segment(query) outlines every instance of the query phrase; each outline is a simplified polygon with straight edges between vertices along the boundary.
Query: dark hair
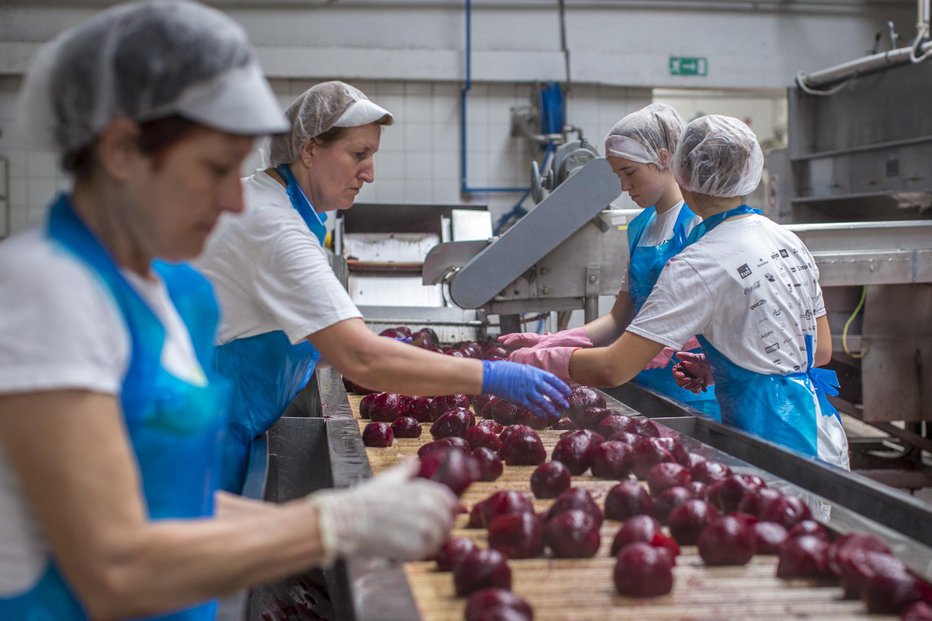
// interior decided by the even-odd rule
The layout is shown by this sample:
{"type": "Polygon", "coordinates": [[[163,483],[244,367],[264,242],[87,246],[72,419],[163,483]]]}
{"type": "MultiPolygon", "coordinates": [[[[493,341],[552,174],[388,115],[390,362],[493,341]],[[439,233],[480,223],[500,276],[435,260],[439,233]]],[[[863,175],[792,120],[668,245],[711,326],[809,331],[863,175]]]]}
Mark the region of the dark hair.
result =
{"type": "Polygon", "coordinates": [[[326,147],[342,138],[347,133],[350,128],[342,127],[331,127],[330,129],[312,138],[316,142],[322,146],[326,147]]]}
{"type": "MultiPolygon", "coordinates": [[[[203,125],[187,119],[178,115],[174,115],[140,123],[140,133],[138,143],[139,151],[154,158],[154,166],[157,168],[161,166],[164,157],[171,148],[196,131],[203,129],[203,125]]],[[[71,173],[77,178],[88,178],[93,171],[96,161],[96,146],[94,142],[75,151],[67,153],[62,156],[62,166],[65,171],[71,173]]]]}

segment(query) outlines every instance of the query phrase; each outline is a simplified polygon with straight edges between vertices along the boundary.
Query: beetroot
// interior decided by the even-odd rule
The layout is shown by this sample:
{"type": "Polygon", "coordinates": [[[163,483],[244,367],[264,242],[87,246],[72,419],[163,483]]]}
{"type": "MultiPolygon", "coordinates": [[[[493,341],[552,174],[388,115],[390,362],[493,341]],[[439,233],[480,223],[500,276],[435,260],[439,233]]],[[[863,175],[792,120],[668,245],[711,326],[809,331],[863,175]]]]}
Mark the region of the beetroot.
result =
{"type": "Polygon", "coordinates": [[[653,499],[653,504],[652,515],[663,524],[667,523],[670,513],[678,506],[694,498],[693,493],[685,487],[675,486],[665,490],[653,499]]]}
{"type": "Polygon", "coordinates": [[[473,414],[468,410],[464,408],[453,408],[448,410],[436,419],[430,429],[431,434],[435,440],[447,437],[464,437],[466,432],[475,422],[473,414]]]}
{"type": "Polygon", "coordinates": [[[798,523],[811,518],[811,514],[807,505],[800,498],[793,496],[783,496],[773,500],[763,507],[759,516],[762,521],[769,521],[777,523],[788,529],[790,529],[798,523]]]}
{"type": "Polygon", "coordinates": [[[704,460],[692,467],[691,472],[692,479],[709,485],[732,474],[729,467],[719,462],[714,461],[704,460]]]}
{"type": "Polygon", "coordinates": [[[758,522],[753,525],[756,541],[756,553],[764,555],[773,555],[778,554],[779,550],[788,537],[786,529],[780,525],[772,522],[758,522]]]}
{"type": "Polygon", "coordinates": [[[591,515],[600,526],[603,519],[603,515],[601,510],[588,491],[582,488],[575,488],[571,487],[559,495],[549,509],[546,517],[547,521],[565,511],[574,510],[581,510],[591,515]]]}
{"type": "Polygon", "coordinates": [[[548,427],[551,423],[548,417],[544,415],[539,415],[524,407],[519,407],[516,412],[515,417],[516,424],[525,425],[535,430],[542,430],[548,427]]]}
{"type": "Polygon", "coordinates": [[[397,418],[391,425],[391,428],[395,437],[402,438],[416,438],[420,437],[422,430],[420,425],[416,419],[409,416],[397,418]]]}
{"type": "Polygon", "coordinates": [[[555,556],[565,558],[589,558],[596,555],[601,541],[599,531],[601,520],[597,520],[588,512],[576,508],[561,512],[547,520],[544,530],[544,540],[555,556]]]}
{"type": "Polygon", "coordinates": [[[675,540],[662,532],[657,532],[649,543],[653,547],[666,549],[670,554],[675,563],[675,557],[679,556],[681,551],[679,546],[675,540]]]}
{"type": "Polygon", "coordinates": [[[799,522],[790,529],[787,537],[792,538],[804,535],[813,535],[823,540],[827,543],[831,543],[831,537],[827,529],[817,522],[811,519],[807,519],[799,522]]]}
{"type": "Polygon", "coordinates": [[[432,400],[430,397],[413,396],[409,398],[409,406],[408,411],[410,416],[414,418],[419,422],[431,422],[430,412],[432,400]]]}
{"type": "Polygon", "coordinates": [[[633,543],[640,542],[650,544],[654,538],[655,535],[662,532],[660,523],[653,518],[647,515],[636,515],[627,519],[618,531],[613,539],[610,550],[610,554],[614,556],[623,548],[628,545],[633,543]]]}
{"type": "Polygon", "coordinates": [[[468,553],[477,548],[472,539],[461,537],[451,537],[443,543],[434,558],[437,566],[437,570],[442,572],[451,571],[456,564],[468,553]]]}
{"type": "Polygon", "coordinates": [[[685,467],[676,463],[667,462],[658,464],[652,467],[646,474],[646,478],[651,494],[655,496],[672,487],[687,487],[691,481],[690,471],[685,467]]]}
{"type": "Polygon", "coordinates": [[[408,414],[408,403],[399,394],[382,392],[374,395],[369,405],[368,410],[369,418],[374,421],[379,422],[386,422],[390,423],[400,416],[404,416],[408,414]]]}
{"type": "Polygon", "coordinates": [[[633,445],[632,460],[633,472],[637,478],[643,480],[652,466],[665,462],[671,462],[675,460],[659,438],[648,437],[638,439],[633,445]]]}
{"type": "Polygon", "coordinates": [[[578,428],[572,420],[568,418],[560,418],[557,422],[553,424],[551,428],[555,430],[561,430],[566,431],[573,430],[577,430],[578,428]]]}
{"type": "Polygon", "coordinates": [[[479,480],[487,482],[494,481],[500,477],[503,472],[503,464],[498,454],[487,447],[480,447],[472,450],[472,455],[479,467],[479,480]]]}
{"type": "Polygon", "coordinates": [[[431,452],[421,459],[418,476],[441,483],[450,488],[453,493],[459,496],[474,482],[480,479],[479,465],[472,456],[460,450],[452,449],[452,450],[431,452]]]}
{"type": "Polygon", "coordinates": [[[605,517],[615,520],[623,521],[634,515],[651,513],[653,509],[653,501],[645,488],[637,482],[631,481],[623,481],[609,490],[605,500],[605,517]]]}
{"type": "Polygon", "coordinates": [[[601,436],[589,430],[568,431],[558,440],[551,454],[551,460],[562,462],[573,475],[580,475],[590,468],[593,455],[593,449],[604,441],[601,436]]]}
{"type": "Polygon", "coordinates": [[[571,486],[571,476],[569,471],[560,461],[552,461],[541,464],[537,467],[532,474],[530,480],[531,490],[535,497],[540,499],[555,498],[561,493],[566,490],[571,486]]]}
{"type": "Polygon", "coordinates": [[[655,422],[647,418],[635,417],[631,429],[634,434],[643,437],[660,437],[661,433],[659,428],[655,422]]]}
{"type": "Polygon", "coordinates": [[[750,491],[745,494],[738,505],[737,510],[745,513],[759,517],[763,509],[772,501],[783,496],[779,492],[773,489],[764,487],[759,489],[750,491]]]}
{"type": "Polygon", "coordinates": [[[532,512],[522,512],[497,516],[488,524],[488,539],[489,547],[498,550],[510,559],[532,558],[542,553],[544,549],[544,527],[540,518],[532,512]]]}
{"type": "Polygon", "coordinates": [[[640,438],[640,437],[630,432],[626,431],[619,431],[608,437],[608,441],[619,441],[633,447],[633,446],[640,438]]]}
{"type": "Polygon", "coordinates": [[[697,499],[703,500],[707,501],[707,485],[698,481],[694,480],[686,487],[694,496],[697,499]]]}
{"type": "Polygon", "coordinates": [[[394,435],[390,424],[385,422],[371,422],[366,425],[363,431],[362,437],[364,445],[368,447],[388,447],[393,443],[394,435]]]}
{"type": "Polygon", "coordinates": [[[654,597],[668,594],[673,588],[673,560],[666,549],[653,547],[645,543],[634,543],[625,547],[618,553],[613,575],[616,591],[621,595],[631,597],[654,597]]]}
{"type": "Polygon", "coordinates": [[[614,434],[623,431],[629,431],[633,424],[632,418],[628,416],[609,411],[610,412],[606,417],[602,418],[594,430],[607,439],[614,434]]]}
{"type": "Polygon", "coordinates": [[[901,613],[901,621],[932,621],[932,605],[929,604],[923,601],[919,601],[910,605],[901,613]]]}
{"type": "Polygon", "coordinates": [[[446,451],[452,449],[457,449],[468,453],[470,450],[470,446],[468,442],[462,438],[454,437],[448,437],[425,444],[418,449],[418,457],[422,459],[430,453],[437,451],[446,451]]]}
{"type": "Polygon", "coordinates": [[[495,420],[486,419],[477,422],[476,427],[482,429],[489,431],[497,435],[502,433],[504,426],[494,421],[495,420]]]}
{"type": "Polygon", "coordinates": [[[588,407],[595,407],[604,408],[606,404],[604,397],[597,391],[586,386],[579,385],[572,387],[572,393],[569,399],[570,407],[565,413],[577,426],[583,427],[577,419],[584,409],[588,407]]]}
{"type": "Polygon", "coordinates": [[[592,457],[591,468],[593,476],[601,478],[620,480],[628,477],[632,469],[632,448],[623,442],[607,441],[596,446],[592,451],[592,457]]]}
{"type": "Polygon", "coordinates": [[[591,406],[583,409],[575,417],[574,421],[580,428],[594,431],[597,429],[600,422],[611,414],[613,411],[603,407],[591,406]]]}
{"type": "Polygon", "coordinates": [[[453,575],[456,595],[462,597],[480,589],[493,587],[511,590],[511,571],[504,556],[500,552],[490,549],[477,549],[466,554],[454,568],[453,575]]]}
{"type": "Polygon", "coordinates": [[[426,340],[435,345],[439,346],[440,341],[436,331],[429,327],[423,327],[411,334],[412,338],[412,344],[413,344],[420,340],[426,340]]]}
{"type": "Polygon", "coordinates": [[[668,518],[670,533],[677,542],[682,545],[692,545],[696,544],[702,531],[713,521],[720,517],[719,511],[702,500],[693,499],[682,503],[671,511],[668,518]]]}
{"type": "Polygon", "coordinates": [[[868,578],[877,573],[885,573],[889,574],[906,571],[905,566],[895,557],[890,554],[882,552],[870,551],[862,548],[854,551],[847,555],[840,568],[840,577],[845,599],[856,599],[860,597],[868,578]]]}
{"type": "Polygon", "coordinates": [[[709,499],[712,504],[723,513],[731,513],[737,509],[744,495],[759,488],[749,479],[741,475],[732,474],[716,481],[709,485],[708,492],[709,499]]]}
{"type": "Polygon", "coordinates": [[[514,425],[504,427],[499,436],[503,444],[510,438],[526,434],[536,434],[533,429],[525,425],[516,424],[514,425]]]}
{"type": "Polygon", "coordinates": [[[406,338],[412,336],[412,331],[406,326],[398,326],[384,329],[378,335],[390,338],[406,338]]]}
{"type": "Polygon", "coordinates": [[[532,621],[533,617],[532,608],[524,599],[508,590],[497,588],[486,588],[473,592],[470,596],[466,606],[465,615],[465,621],[492,621],[496,620],[503,621],[532,621]],[[504,609],[508,614],[500,614],[504,609]],[[499,613],[491,616],[490,613],[499,613]]]}
{"type": "Polygon", "coordinates": [[[517,420],[518,412],[520,408],[517,404],[501,399],[494,399],[486,408],[483,412],[483,416],[490,418],[502,425],[506,427],[516,424],[517,420]]]}
{"type": "Polygon", "coordinates": [[[702,531],[697,542],[699,552],[702,559],[707,565],[744,565],[751,559],[755,551],[755,536],[752,528],[746,523],[732,516],[725,516],[717,519],[711,523],[702,531]]]}
{"type": "Polygon", "coordinates": [[[499,453],[503,461],[509,465],[538,465],[546,461],[546,452],[539,437],[534,431],[522,426],[527,432],[507,434],[503,433],[500,438],[502,443],[499,453]]]}
{"type": "Polygon", "coordinates": [[[430,405],[430,417],[432,421],[436,421],[441,416],[449,410],[456,408],[463,408],[468,410],[471,404],[468,396],[461,394],[432,397],[430,405]]]}
{"type": "Polygon", "coordinates": [[[495,398],[493,395],[485,394],[478,394],[480,395],[475,395],[470,398],[471,406],[475,414],[481,415],[485,407],[495,398]]]}
{"type": "Polygon", "coordinates": [[[501,441],[496,433],[484,427],[474,426],[467,429],[463,437],[464,437],[473,449],[484,447],[496,452],[501,448],[501,441]]]}
{"type": "Polygon", "coordinates": [[[830,575],[828,564],[828,544],[823,540],[813,535],[803,535],[803,536],[787,539],[779,550],[779,560],[776,575],[781,578],[823,578],[830,575]]]}
{"type": "Polygon", "coordinates": [[[861,597],[871,614],[898,614],[921,598],[921,593],[916,578],[904,569],[895,569],[890,566],[882,566],[875,569],[875,573],[866,578],[861,591],[861,597]]]}
{"type": "MultiPolygon", "coordinates": [[[[883,542],[874,536],[858,533],[849,533],[839,537],[829,546],[828,557],[829,567],[835,575],[841,577],[844,586],[844,577],[845,567],[853,554],[861,552],[875,552],[890,554],[890,548],[883,542]]],[[[846,595],[852,598],[859,598],[859,588],[846,595]]]]}
{"type": "Polygon", "coordinates": [[[371,417],[372,406],[374,401],[379,393],[368,393],[360,400],[359,409],[360,417],[364,419],[370,419],[371,417]]]}
{"type": "Polygon", "coordinates": [[[470,515],[469,527],[487,528],[488,524],[497,516],[523,512],[534,512],[533,504],[527,494],[509,490],[503,490],[495,493],[475,505],[470,515]]]}

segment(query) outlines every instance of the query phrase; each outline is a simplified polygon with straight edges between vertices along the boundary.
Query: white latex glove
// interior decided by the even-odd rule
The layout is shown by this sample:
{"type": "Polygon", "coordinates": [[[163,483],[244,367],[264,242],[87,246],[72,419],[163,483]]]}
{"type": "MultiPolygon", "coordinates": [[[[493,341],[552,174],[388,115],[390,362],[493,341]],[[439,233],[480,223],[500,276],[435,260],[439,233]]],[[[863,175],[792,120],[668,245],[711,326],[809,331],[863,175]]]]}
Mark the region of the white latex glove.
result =
{"type": "Polygon", "coordinates": [[[309,495],[309,500],[316,505],[321,539],[327,564],[340,557],[379,557],[401,560],[421,560],[432,556],[447,537],[453,525],[459,501],[446,486],[424,479],[414,477],[418,470],[418,460],[409,460],[350,489],[336,490],[323,490],[309,495]]]}

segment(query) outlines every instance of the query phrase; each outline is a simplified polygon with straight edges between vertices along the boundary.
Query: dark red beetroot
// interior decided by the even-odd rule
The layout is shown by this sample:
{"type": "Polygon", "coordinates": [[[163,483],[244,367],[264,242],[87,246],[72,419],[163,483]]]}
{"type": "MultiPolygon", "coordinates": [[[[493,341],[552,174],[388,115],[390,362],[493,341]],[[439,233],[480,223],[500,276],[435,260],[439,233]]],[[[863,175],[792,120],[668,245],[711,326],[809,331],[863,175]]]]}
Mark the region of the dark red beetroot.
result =
{"type": "Polygon", "coordinates": [[[477,422],[476,427],[482,429],[489,431],[497,435],[502,433],[504,426],[490,419],[485,419],[477,422]]]}
{"type": "Polygon", "coordinates": [[[510,559],[532,558],[544,552],[544,526],[540,518],[534,512],[523,512],[498,516],[491,521],[488,526],[488,542],[490,547],[501,552],[510,559]]]}
{"type": "Polygon", "coordinates": [[[481,354],[483,359],[506,359],[508,356],[508,350],[500,345],[492,343],[486,343],[481,346],[481,354]]]}
{"type": "Polygon", "coordinates": [[[632,420],[634,421],[630,430],[636,435],[643,437],[660,437],[661,433],[659,428],[655,422],[647,418],[637,417],[632,420]]]}
{"type": "Polygon", "coordinates": [[[777,523],[788,529],[790,529],[801,521],[811,519],[811,514],[807,505],[800,498],[793,496],[782,496],[768,503],[762,508],[759,518],[763,521],[769,521],[777,523]]]}
{"type": "Polygon", "coordinates": [[[779,492],[773,489],[765,487],[746,493],[738,505],[737,510],[754,516],[759,517],[763,508],[767,506],[772,501],[782,496],[779,492]]]}
{"type": "Polygon", "coordinates": [[[653,518],[647,515],[636,515],[627,519],[618,531],[613,539],[610,550],[610,555],[615,556],[621,549],[630,544],[638,542],[650,544],[656,534],[662,533],[662,528],[659,522],[653,518]]]}
{"type": "Polygon", "coordinates": [[[591,406],[585,408],[576,415],[574,422],[581,428],[596,431],[600,422],[612,413],[612,410],[603,407],[591,406]]]}
{"type": "Polygon", "coordinates": [[[687,487],[688,490],[693,493],[694,497],[698,499],[707,501],[707,485],[698,481],[693,480],[687,487]]]}
{"type": "Polygon", "coordinates": [[[815,536],[831,544],[831,537],[827,529],[817,522],[811,519],[807,519],[799,522],[790,529],[787,537],[792,538],[804,535],[810,535],[815,536]]]}
{"type": "Polygon", "coordinates": [[[676,463],[668,462],[658,464],[652,467],[646,474],[646,480],[651,493],[655,496],[672,487],[687,487],[691,482],[691,478],[689,470],[685,467],[676,463]]]}
{"type": "Polygon", "coordinates": [[[632,470],[632,448],[625,443],[616,441],[608,441],[600,444],[592,450],[592,459],[591,468],[593,476],[601,478],[619,480],[627,478],[632,470]]]}
{"type": "Polygon", "coordinates": [[[470,398],[472,408],[474,413],[481,416],[483,409],[495,398],[493,395],[485,394],[481,394],[479,395],[475,395],[470,398]]]}
{"type": "Polygon", "coordinates": [[[408,415],[408,403],[400,394],[382,392],[374,395],[368,409],[369,417],[372,421],[392,423],[398,417],[408,415]]]}
{"type": "Polygon", "coordinates": [[[422,459],[430,453],[437,451],[446,451],[452,449],[457,449],[469,453],[471,448],[469,444],[465,439],[456,437],[448,437],[425,444],[418,449],[418,457],[422,459]]]}
{"type": "Polygon", "coordinates": [[[709,485],[732,474],[731,470],[727,465],[714,461],[706,460],[698,463],[692,467],[691,472],[692,479],[709,485]]]}
{"type": "Polygon", "coordinates": [[[497,619],[504,621],[533,621],[533,611],[529,604],[521,597],[508,590],[497,588],[486,588],[474,592],[470,595],[465,612],[465,621],[487,621],[497,619]],[[514,615],[510,616],[501,615],[490,617],[488,613],[505,609],[514,615]]]}
{"type": "Polygon", "coordinates": [[[610,410],[609,415],[601,419],[595,431],[607,439],[614,434],[623,431],[629,431],[633,423],[632,418],[610,410]]]}
{"type": "Polygon", "coordinates": [[[420,437],[422,430],[420,424],[415,418],[409,416],[397,418],[391,425],[394,436],[400,438],[416,438],[420,437]]]}
{"type": "Polygon", "coordinates": [[[659,521],[664,524],[668,522],[669,515],[676,507],[694,498],[692,491],[684,487],[677,486],[666,489],[653,499],[653,504],[652,515],[659,521]]]}
{"type": "Polygon", "coordinates": [[[412,331],[406,326],[397,326],[395,327],[387,328],[381,331],[378,335],[390,338],[406,338],[412,336],[412,331]]]}
{"type": "Polygon", "coordinates": [[[368,393],[360,400],[359,409],[360,417],[364,419],[370,419],[371,415],[372,405],[379,393],[368,393]]]}
{"type": "Polygon", "coordinates": [[[499,436],[503,443],[513,436],[516,437],[523,434],[531,433],[535,433],[533,429],[525,425],[515,424],[517,425],[505,426],[499,436]]]}
{"type": "Polygon", "coordinates": [[[467,429],[463,437],[464,437],[473,449],[484,447],[497,452],[501,447],[501,441],[497,434],[485,427],[474,426],[467,429]]]}
{"type": "Polygon", "coordinates": [[[527,432],[507,434],[503,433],[500,438],[502,443],[499,453],[503,461],[509,465],[538,465],[546,461],[546,452],[539,436],[529,428],[527,432]]]}
{"type": "Polygon", "coordinates": [[[592,515],[596,522],[600,525],[603,520],[603,515],[601,510],[588,491],[582,488],[572,488],[572,487],[559,495],[549,509],[546,518],[548,521],[554,517],[565,511],[574,510],[581,510],[592,515]]]}
{"type": "Polygon", "coordinates": [[[516,424],[525,425],[535,430],[542,430],[548,427],[551,423],[546,415],[539,415],[524,407],[519,407],[516,412],[515,419],[516,424]]]}
{"type": "Polygon", "coordinates": [[[565,413],[577,426],[582,427],[577,419],[584,409],[588,407],[597,407],[604,408],[606,404],[604,397],[597,391],[586,386],[579,385],[572,387],[572,393],[569,399],[570,406],[565,413]]]}
{"type": "Polygon", "coordinates": [[[859,549],[846,556],[841,568],[840,579],[846,599],[856,599],[860,597],[867,579],[879,572],[890,574],[906,571],[905,566],[895,557],[888,553],[871,551],[863,549],[859,549]]]}
{"type": "Polygon", "coordinates": [[[420,422],[431,422],[430,412],[432,399],[429,397],[413,396],[409,398],[409,415],[411,416],[420,422]]]}
{"type": "Polygon", "coordinates": [[[605,500],[605,517],[614,520],[624,521],[635,515],[653,513],[653,501],[646,489],[639,483],[632,481],[623,481],[609,490],[605,500]]]}
{"type": "Polygon", "coordinates": [[[620,431],[615,433],[608,437],[608,441],[619,441],[633,447],[636,442],[640,439],[640,437],[630,432],[626,431],[620,431]]]}
{"type": "Polygon", "coordinates": [[[688,452],[687,457],[687,462],[682,464],[687,467],[692,471],[692,467],[693,468],[700,463],[707,461],[705,457],[698,453],[692,452],[688,452]]]}
{"type": "Polygon", "coordinates": [[[479,467],[480,477],[478,480],[488,482],[494,481],[500,477],[503,472],[503,464],[498,454],[487,447],[480,447],[473,450],[472,455],[479,467]]]}
{"type": "Polygon", "coordinates": [[[458,497],[474,482],[480,479],[479,465],[472,456],[461,450],[454,449],[445,451],[434,451],[421,458],[420,468],[418,476],[441,483],[449,487],[458,497]]]}
{"type": "Polygon", "coordinates": [[[752,557],[755,550],[755,537],[752,527],[743,521],[732,516],[725,516],[717,519],[707,526],[700,535],[697,543],[700,556],[707,565],[745,565],[752,557]]]}
{"type": "Polygon", "coordinates": [[[432,328],[427,327],[423,327],[412,333],[412,344],[420,340],[426,340],[430,342],[434,345],[439,346],[440,341],[438,335],[432,328]]]}
{"type": "Polygon", "coordinates": [[[490,549],[476,549],[464,556],[460,562],[454,567],[453,574],[456,595],[462,597],[480,589],[492,587],[511,590],[511,571],[504,556],[500,552],[490,549]]]}
{"type": "Polygon", "coordinates": [[[654,597],[668,594],[673,588],[673,560],[669,552],[662,548],[653,547],[645,543],[634,543],[625,547],[618,553],[613,575],[616,591],[621,595],[631,597],[654,597]]]}
{"type": "Polygon", "coordinates": [[[474,416],[468,409],[462,408],[454,408],[448,410],[434,421],[430,429],[431,434],[434,439],[440,439],[446,437],[464,437],[466,432],[475,422],[474,416]]]}
{"type": "Polygon", "coordinates": [[[560,513],[547,520],[544,530],[544,540],[555,556],[563,558],[589,558],[596,555],[601,541],[599,531],[601,521],[594,518],[590,513],[577,509],[571,509],[560,513]]]}
{"type": "Polygon", "coordinates": [[[680,545],[692,545],[696,544],[702,531],[713,521],[720,517],[718,510],[701,500],[693,499],[682,503],[670,512],[668,519],[670,533],[680,545]]]}
{"type": "Polygon", "coordinates": [[[555,430],[564,431],[577,430],[578,428],[572,420],[568,418],[560,418],[557,422],[553,424],[551,428],[555,430]]]}
{"type": "Polygon", "coordinates": [[[823,540],[813,535],[803,535],[803,536],[787,539],[779,550],[779,558],[776,575],[781,578],[824,578],[830,575],[828,564],[828,544],[823,540]]]}
{"type": "Polygon", "coordinates": [[[753,525],[756,541],[756,554],[769,555],[774,555],[778,554],[781,547],[787,539],[788,534],[785,528],[778,524],[771,522],[758,522],[753,525]]]}
{"type": "Polygon", "coordinates": [[[468,553],[476,549],[476,545],[471,539],[462,537],[451,537],[444,542],[434,557],[437,566],[437,570],[442,572],[451,571],[456,564],[468,553]]]}
{"type": "Polygon", "coordinates": [[[931,605],[921,601],[908,606],[901,614],[901,621],[932,621],[932,605],[931,605]]]}
{"type": "Polygon", "coordinates": [[[659,438],[649,437],[645,438],[641,438],[634,443],[632,454],[632,464],[633,472],[637,478],[643,480],[646,476],[648,471],[655,465],[661,463],[674,461],[673,457],[660,440],[659,438]]]}
{"type": "Polygon", "coordinates": [[[441,416],[449,410],[456,408],[463,408],[468,410],[471,404],[468,395],[457,394],[455,395],[446,395],[433,397],[431,401],[430,414],[431,420],[435,421],[441,416]]]}
{"type": "MultiPolygon", "coordinates": [[[[854,555],[862,555],[868,552],[873,552],[890,555],[890,549],[884,542],[874,536],[858,533],[849,533],[839,537],[829,546],[828,557],[829,567],[832,572],[841,579],[843,588],[845,587],[846,597],[854,599],[860,597],[860,581],[852,582],[849,590],[847,574],[854,569],[849,566],[854,555]]],[[[851,580],[857,580],[860,572],[855,570],[851,575],[851,580]]]]}
{"type": "Polygon", "coordinates": [[[891,567],[882,567],[876,569],[874,574],[866,578],[862,587],[861,598],[866,605],[869,612],[873,614],[899,614],[922,597],[917,579],[904,569],[895,569],[891,567]]]}
{"type": "Polygon", "coordinates": [[[730,513],[736,511],[744,495],[759,488],[754,481],[742,475],[732,474],[709,485],[708,492],[709,501],[723,513],[730,513]]]}
{"type": "Polygon", "coordinates": [[[497,516],[523,512],[534,512],[533,503],[527,494],[511,490],[504,490],[495,493],[475,505],[470,515],[469,527],[482,528],[487,528],[488,524],[497,516]]]}
{"type": "Polygon", "coordinates": [[[370,422],[365,427],[363,431],[362,438],[365,446],[370,447],[388,447],[393,443],[394,435],[390,424],[383,422],[370,422]]]}
{"type": "Polygon", "coordinates": [[[571,486],[571,476],[569,470],[560,461],[551,461],[538,465],[530,477],[530,483],[531,489],[535,497],[540,499],[555,498],[560,494],[571,486]]]}
{"type": "Polygon", "coordinates": [[[516,404],[502,399],[494,399],[486,408],[483,412],[483,416],[490,418],[502,425],[506,427],[517,424],[518,411],[522,408],[516,404]]]}
{"type": "Polygon", "coordinates": [[[601,436],[587,429],[567,432],[557,441],[551,455],[551,460],[562,462],[573,475],[580,475],[590,468],[593,455],[593,449],[604,441],[601,436]]]}

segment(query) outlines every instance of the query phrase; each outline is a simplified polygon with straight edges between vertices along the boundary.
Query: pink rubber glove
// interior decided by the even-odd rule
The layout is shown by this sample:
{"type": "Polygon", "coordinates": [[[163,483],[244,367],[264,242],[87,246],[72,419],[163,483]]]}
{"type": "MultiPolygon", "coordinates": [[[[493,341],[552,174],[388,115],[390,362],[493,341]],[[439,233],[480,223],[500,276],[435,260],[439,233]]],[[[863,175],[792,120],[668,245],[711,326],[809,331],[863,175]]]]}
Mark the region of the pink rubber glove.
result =
{"type": "Polygon", "coordinates": [[[670,347],[664,347],[645,367],[646,370],[661,368],[663,368],[667,366],[676,350],[670,347]]]}
{"type": "Polygon", "coordinates": [[[681,362],[675,365],[672,372],[677,385],[694,393],[705,392],[708,387],[714,384],[710,366],[706,360],[705,354],[695,354],[684,351],[675,353],[681,362]]]}
{"type": "Polygon", "coordinates": [[[584,327],[580,327],[555,333],[538,334],[526,332],[502,335],[498,337],[499,342],[508,347],[532,347],[536,346],[551,347],[565,346],[576,347],[592,347],[594,343],[587,337],[584,327]]]}
{"type": "Polygon", "coordinates": [[[566,381],[570,381],[569,370],[570,356],[580,347],[535,347],[516,350],[509,355],[509,361],[531,365],[548,371],[566,381]]]}
{"type": "Polygon", "coordinates": [[[701,346],[697,338],[693,336],[682,346],[681,351],[689,351],[700,348],[701,346]]]}

